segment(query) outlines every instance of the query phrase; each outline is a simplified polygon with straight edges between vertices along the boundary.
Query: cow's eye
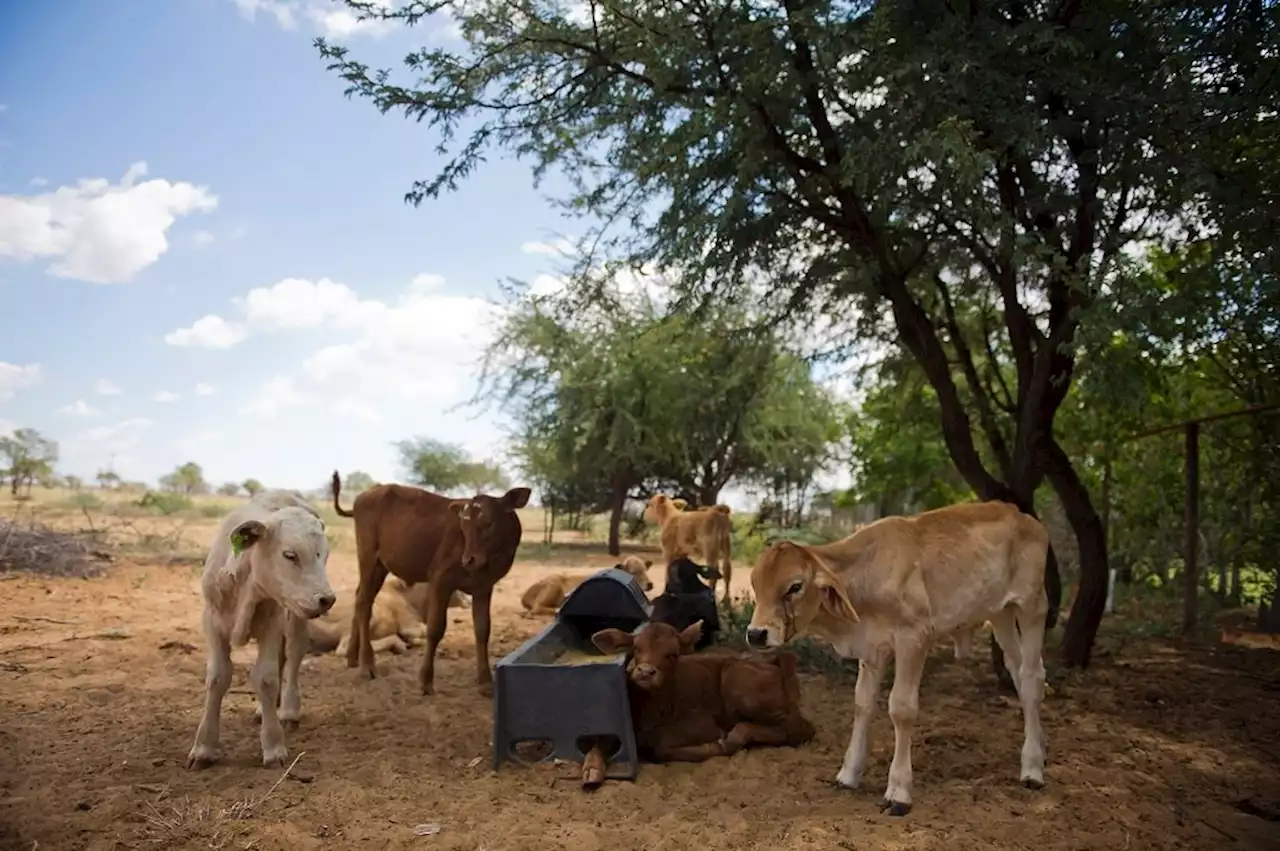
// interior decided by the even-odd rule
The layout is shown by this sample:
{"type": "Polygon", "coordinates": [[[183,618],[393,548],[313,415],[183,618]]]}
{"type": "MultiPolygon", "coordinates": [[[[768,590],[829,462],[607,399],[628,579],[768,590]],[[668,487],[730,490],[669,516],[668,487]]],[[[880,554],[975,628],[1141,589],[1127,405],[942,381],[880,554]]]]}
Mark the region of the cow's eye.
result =
{"type": "Polygon", "coordinates": [[[803,589],[803,582],[800,580],[795,580],[788,588],[786,594],[790,596],[797,594],[803,589]]]}
{"type": "Polygon", "coordinates": [[[298,564],[299,559],[298,555],[295,551],[289,550],[283,552],[284,557],[290,561],[298,564]]]}

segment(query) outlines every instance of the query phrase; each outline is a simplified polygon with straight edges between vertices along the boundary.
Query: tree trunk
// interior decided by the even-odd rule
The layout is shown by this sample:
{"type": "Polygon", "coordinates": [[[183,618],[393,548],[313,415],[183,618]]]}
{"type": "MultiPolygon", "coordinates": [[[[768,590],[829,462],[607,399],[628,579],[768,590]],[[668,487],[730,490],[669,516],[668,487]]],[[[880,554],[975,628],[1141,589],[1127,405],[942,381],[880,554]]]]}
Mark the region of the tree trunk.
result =
{"type": "MultiPolygon", "coordinates": [[[[1061,651],[1063,660],[1068,666],[1084,668],[1088,666],[1092,649],[1105,609],[1109,575],[1105,528],[1091,501],[1087,488],[1075,472],[1066,453],[1049,437],[1045,454],[1047,476],[1062,502],[1068,520],[1076,536],[1079,548],[1080,568],[1079,588],[1064,634],[1061,651]]],[[[1051,600],[1051,611],[1055,608],[1051,600]]]]}
{"type": "Polygon", "coordinates": [[[623,484],[615,484],[611,502],[611,511],[608,540],[608,554],[615,557],[620,556],[620,530],[627,493],[627,487],[623,484]]]}
{"type": "Polygon", "coordinates": [[[697,490],[698,507],[710,507],[718,503],[719,486],[708,485],[697,490]]]}

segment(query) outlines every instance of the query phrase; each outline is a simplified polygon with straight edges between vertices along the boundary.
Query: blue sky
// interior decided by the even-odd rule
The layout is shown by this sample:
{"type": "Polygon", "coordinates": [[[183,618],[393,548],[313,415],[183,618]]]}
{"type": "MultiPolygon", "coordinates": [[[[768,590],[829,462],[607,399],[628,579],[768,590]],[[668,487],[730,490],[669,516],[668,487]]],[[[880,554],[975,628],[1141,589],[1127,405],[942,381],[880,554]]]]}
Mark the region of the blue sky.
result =
{"type": "Polygon", "coordinates": [[[325,70],[310,40],[319,33],[337,37],[371,62],[391,64],[422,40],[452,37],[442,24],[382,32],[357,29],[330,0],[138,0],[128,3],[64,0],[48,4],[5,4],[0,13],[0,328],[0,431],[31,425],[60,441],[63,471],[89,477],[112,462],[124,477],[153,480],[185,460],[197,460],[214,483],[255,476],[272,485],[311,488],[333,469],[364,469],[383,481],[396,478],[393,440],[419,433],[460,443],[476,454],[495,453],[502,434],[492,417],[445,410],[470,395],[474,363],[493,324],[486,303],[506,275],[532,280],[558,264],[534,244],[572,227],[551,210],[523,164],[495,159],[455,194],[415,209],[401,200],[413,180],[430,175],[437,164],[432,136],[422,127],[342,96],[342,82],[325,70]]]}
{"type": "MultiPolygon", "coordinates": [[[[545,200],[562,189],[552,178],[536,191],[527,165],[495,156],[455,193],[413,209],[401,199],[414,180],[435,174],[434,136],[422,126],[342,96],[343,82],[326,70],[310,40],[326,34],[375,67],[394,67],[408,50],[455,37],[447,19],[406,28],[361,25],[334,0],[60,0],[56,3],[0,5],[0,304],[0,434],[29,425],[60,442],[60,471],[88,478],[110,465],[124,478],[153,481],[182,462],[196,460],[213,483],[256,477],[272,486],[313,489],[333,470],[363,469],[384,482],[399,477],[392,441],[417,434],[455,442],[481,458],[499,455],[504,431],[497,415],[453,408],[473,394],[476,363],[493,330],[498,282],[510,276],[555,288],[558,237],[577,233],[545,200]]],[[[729,492],[722,499],[741,506],[744,494],[729,492]]]]}

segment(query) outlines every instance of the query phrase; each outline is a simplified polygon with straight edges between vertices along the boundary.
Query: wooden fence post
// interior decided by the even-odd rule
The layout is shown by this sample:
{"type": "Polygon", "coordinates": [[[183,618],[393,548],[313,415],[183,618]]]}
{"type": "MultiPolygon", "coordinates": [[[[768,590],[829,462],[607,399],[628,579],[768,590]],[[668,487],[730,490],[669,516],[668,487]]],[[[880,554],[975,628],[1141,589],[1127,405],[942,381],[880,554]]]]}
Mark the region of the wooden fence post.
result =
{"type": "Polygon", "coordinates": [[[1197,616],[1199,572],[1198,565],[1198,553],[1199,531],[1198,526],[1199,504],[1199,422],[1191,421],[1185,425],[1185,470],[1186,474],[1184,568],[1184,617],[1182,631],[1184,636],[1190,636],[1195,629],[1197,616]]]}

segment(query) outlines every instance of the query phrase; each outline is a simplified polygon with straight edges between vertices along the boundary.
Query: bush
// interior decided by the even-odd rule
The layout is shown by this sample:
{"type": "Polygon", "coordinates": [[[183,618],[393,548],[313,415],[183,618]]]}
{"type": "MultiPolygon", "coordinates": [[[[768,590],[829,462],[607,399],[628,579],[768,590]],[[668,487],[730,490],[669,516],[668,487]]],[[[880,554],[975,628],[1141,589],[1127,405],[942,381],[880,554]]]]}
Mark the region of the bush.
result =
{"type": "Polygon", "coordinates": [[[225,516],[232,510],[231,506],[220,503],[205,503],[199,507],[198,512],[202,517],[218,519],[225,516]]]}
{"type": "Polygon", "coordinates": [[[733,554],[735,560],[754,564],[770,540],[788,540],[800,544],[813,545],[829,543],[834,539],[813,527],[787,528],[768,526],[756,526],[754,515],[737,514],[733,516],[733,554]]]}
{"type": "Polygon", "coordinates": [[[105,503],[98,495],[91,492],[79,491],[66,500],[65,504],[69,507],[78,510],[98,510],[104,507],[105,503]]]}
{"type": "Polygon", "coordinates": [[[160,492],[148,490],[135,504],[139,507],[155,513],[168,516],[181,511],[193,509],[194,504],[190,498],[178,493],[160,492]]]}

